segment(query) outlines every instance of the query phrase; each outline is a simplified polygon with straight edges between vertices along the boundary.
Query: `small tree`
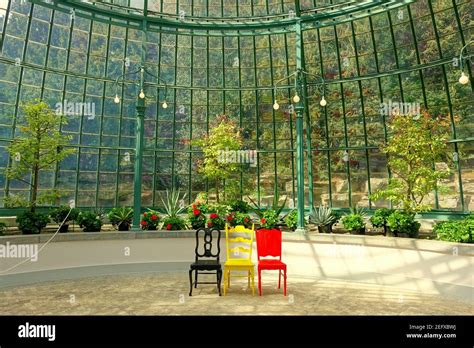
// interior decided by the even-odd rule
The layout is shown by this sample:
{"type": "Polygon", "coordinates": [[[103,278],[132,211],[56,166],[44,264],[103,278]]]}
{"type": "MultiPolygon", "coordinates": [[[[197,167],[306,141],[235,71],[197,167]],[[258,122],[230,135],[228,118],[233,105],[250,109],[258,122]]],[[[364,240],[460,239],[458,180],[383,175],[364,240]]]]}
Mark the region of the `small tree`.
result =
{"type": "Polygon", "coordinates": [[[39,175],[42,170],[53,169],[56,164],[67,156],[75,151],[74,149],[68,149],[64,147],[71,141],[71,136],[66,136],[60,133],[60,123],[67,124],[65,120],[58,114],[54,111],[43,101],[36,100],[22,105],[22,110],[24,111],[26,124],[19,126],[20,135],[14,139],[7,149],[12,159],[12,164],[6,171],[8,179],[15,179],[28,184],[31,188],[31,194],[28,201],[27,199],[20,200],[16,197],[7,197],[6,202],[20,202],[29,207],[30,211],[34,213],[38,203],[43,203],[50,202],[52,198],[56,196],[53,191],[49,190],[39,194],[39,175]],[[28,178],[28,174],[31,174],[28,181],[24,178],[28,178]]]}
{"type": "Polygon", "coordinates": [[[450,172],[449,168],[443,169],[435,168],[435,162],[447,161],[447,144],[450,122],[446,118],[440,117],[434,118],[424,110],[418,120],[412,117],[401,115],[394,116],[391,120],[389,127],[391,134],[389,142],[380,149],[388,155],[388,166],[393,176],[387,186],[375,192],[371,198],[375,200],[383,198],[388,200],[402,208],[408,213],[413,214],[417,212],[431,210],[430,206],[423,203],[424,198],[431,192],[436,189],[441,179],[446,178],[450,172]]]}
{"type": "Polygon", "coordinates": [[[199,163],[198,172],[202,173],[208,179],[215,182],[216,199],[219,203],[219,186],[220,180],[228,179],[232,174],[239,171],[239,165],[236,161],[232,161],[232,155],[235,156],[242,144],[242,137],[236,123],[224,115],[218,117],[215,125],[211,125],[209,134],[201,139],[197,139],[192,142],[192,145],[200,147],[204,154],[204,159],[199,163]]]}

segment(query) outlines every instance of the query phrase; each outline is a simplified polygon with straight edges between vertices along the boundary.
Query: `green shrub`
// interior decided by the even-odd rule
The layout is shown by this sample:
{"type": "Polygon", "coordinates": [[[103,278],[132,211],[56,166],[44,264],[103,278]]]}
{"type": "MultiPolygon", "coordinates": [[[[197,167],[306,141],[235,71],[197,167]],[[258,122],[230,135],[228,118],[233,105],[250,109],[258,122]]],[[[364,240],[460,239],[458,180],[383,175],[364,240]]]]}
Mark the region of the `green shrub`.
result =
{"type": "Polygon", "coordinates": [[[166,230],[183,230],[187,228],[187,227],[186,223],[184,219],[178,216],[173,217],[168,216],[164,218],[163,222],[163,226],[162,228],[166,230]]]}
{"type": "Polygon", "coordinates": [[[452,221],[445,221],[439,222],[435,224],[433,230],[436,234],[438,240],[463,243],[473,243],[474,225],[474,215],[471,215],[466,218],[462,220],[452,221]]]}
{"type": "Polygon", "coordinates": [[[293,231],[296,230],[298,221],[298,212],[297,210],[293,210],[284,218],[285,224],[289,229],[293,231]]]}
{"type": "Polygon", "coordinates": [[[192,205],[188,207],[188,220],[190,223],[193,229],[197,229],[205,227],[206,219],[206,212],[207,214],[209,208],[207,203],[200,201],[195,201],[192,205]]]}
{"type": "Polygon", "coordinates": [[[64,220],[64,224],[66,224],[71,221],[75,221],[77,218],[79,212],[76,208],[72,208],[72,209],[68,206],[61,206],[51,211],[50,216],[52,220],[53,221],[58,224],[61,224],[64,220]]]}
{"type": "Polygon", "coordinates": [[[419,232],[420,227],[420,223],[415,220],[415,215],[402,211],[396,211],[392,212],[387,219],[387,225],[396,236],[399,233],[405,233],[412,237],[417,237],[419,232]]]}
{"type": "Polygon", "coordinates": [[[247,202],[240,200],[233,200],[235,201],[231,201],[228,205],[229,205],[230,212],[234,212],[247,213],[249,212],[250,208],[249,204],[247,202]]]}
{"type": "Polygon", "coordinates": [[[25,211],[17,216],[16,221],[20,230],[25,234],[39,234],[44,227],[51,221],[48,214],[33,212],[29,211],[25,211]]]}
{"type": "Polygon", "coordinates": [[[142,229],[147,230],[156,230],[158,225],[160,221],[160,217],[159,212],[152,210],[148,209],[150,210],[148,212],[144,212],[143,217],[140,223],[142,229]]]}
{"type": "Polygon", "coordinates": [[[102,215],[96,212],[89,211],[85,211],[79,213],[76,221],[83,230],[83,232],[100,232],[101,228],[103,224],[102,215]]]}
{"type": "Polygon", "coordinates": [[[361,231],[365,229],[365,223],[362,215],[360,214],[351,214],[344,216],[341,221],[344,227],[345,228],[350,231],[353,232],[361,231]]]}
{"type": "Polygon", "coordinates": [[[110,220],[111,224],[118,228],[119,231],[128,231],[132,222],[133,214],[133,209],[128,207],[118,207],[110,210],[108,214],[109,222],[110,220]]]}
{"type": "Polygon", "coordinates": [[[370,221],[373,227],[377,228],[381,228],[386,226],[388,217],[392,214],[393,210],[391,209],[384,208],[380,208],[375,211],[373,215],[370,219],[370,221]]]}
{"type": "Polygon", "coordinates": [[[0,222],[0,236],[4,236],[7,229],[7,226],[4,222],[0,222]]]}
{"type": "Polygon", "coordinates": [[[224,229],[225,225],[225,221],[224,220],[219,213],[215,212],[212,212],[208,214],[208,217],[206,223],[207,227],[211,228],[215,228],[220,230],[224,229]]]}
{"type": "Polygon", "coordinates": [[[239,212],[232,212],[227,216],[226,220],[229,225],[233,227],[240,225],[245,226],[243,227],[250,228],[252,224],[252,222],[251,218],[247,213],[239,212]]]}
{"type": "Polygon", "coordinates": [[[260,220],[261,228],[268,229],[274,229],[279,221],[279,216],[275,210],[267,210],[262,213],[262,216],[260,220]]]}

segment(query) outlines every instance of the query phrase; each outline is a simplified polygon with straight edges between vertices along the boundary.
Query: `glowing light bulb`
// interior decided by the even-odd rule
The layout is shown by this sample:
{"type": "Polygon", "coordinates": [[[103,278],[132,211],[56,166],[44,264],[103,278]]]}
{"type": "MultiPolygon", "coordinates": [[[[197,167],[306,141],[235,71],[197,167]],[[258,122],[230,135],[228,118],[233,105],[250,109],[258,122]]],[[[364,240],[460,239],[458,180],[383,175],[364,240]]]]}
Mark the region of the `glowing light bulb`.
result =
{"type": "Polygon", "coordinates": [[[168,105],[166,101],[164,101],[162,105],[163,109],[167,109],[168,105]]]}
{"type": "Polygon", "coordinates": [[[114,103],[116,103],[116,104],[120,103],[120,99],[118,95],[116,94],[115,98],[114,99],[114,103]]]}
{"type": "Polygon", "coordinates": [[[327,101],[326,101],[324,96],[322,96],[322,99],[320,101],[320,105],[323,107],[327,105],[327,101]]]}
{"type": "Polygon", "coordinates": [[[140,98],[143,99],[145,98],[145,94],[143,90],[142,89],[139,95],[140,98]]]}
{"type": "Polygon", "coordinates": [[[298,94],[295,94],[294,98],[293,96],[293,102],[297,103],[300,102],[300,96],[299,98],[298,94]]]}
{"type": "Polygon", "coordinates": [[[459,79],[459,83],[463,84],[464,85],[468,83],[469,82],[469,78],[463,71],[462,74],[460,78],[459,79]]]}
{"type": "Polygon", "coordinates": [[[281,107],[280,106],[276,100],[275,100],[273,105],[273,109],[276,110],[277,110],[281,107]]]}

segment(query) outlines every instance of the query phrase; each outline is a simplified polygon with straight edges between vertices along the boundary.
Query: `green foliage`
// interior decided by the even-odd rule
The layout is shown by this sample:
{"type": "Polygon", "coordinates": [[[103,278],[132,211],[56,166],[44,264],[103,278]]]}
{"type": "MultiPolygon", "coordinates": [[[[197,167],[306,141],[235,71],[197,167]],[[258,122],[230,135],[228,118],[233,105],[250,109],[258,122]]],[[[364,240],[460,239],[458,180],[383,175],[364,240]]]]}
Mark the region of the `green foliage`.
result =
{"type": "Polygon", "coordinates": [[[164,218],[163,223],[163,229],[168,230],[183,230],[187,228],[187,226],[185,220],[179,216],[173,216],[175,217],[168,216],[164,218]]]}
{"type": "Polygon", "coordinates": [[[250,207],[248,203],[244,201],[240,200],[234,200],[230,202],[229,201],[228,205],[230,208],[230,210],[231,212],[235,212],[248,213],[250,209],[250,207]]]}
{"type": "Polygon", "coordinates": [[[217,212],[212,212],[208,214],[208,216],[206,222],[207,227],[211,228],[215,228],[220,230],[224,229],[225,225],[225,222],[223,218],[224,215],[222,215],[217,212]]]}
{"type": "Polygon", "coordinates": [[[7,178],[11,180],[14,179],[25,183],[31,187],[31,195],[27,203],[22,198],[7,200],[8,205],[15,203],[25,204],[29,207],[31,212],[34,212],[37,205],[45,203],[54,203],[59,195],[57,191],[46,191],[39,193],[40,177],[41,171],[54,169],[56,164],[76,150],[64,147],[69,144],[72,137],[67,135],[61,134],[60,129],[61,121],[64,126],[68,123],[61,116],[54,111],[44,101],[34,100],[36,101],[23,104],[21,107],[25,115],[26,124],[19,126],[20,135],[14,138],[14,139],[7,149],[12,159],[11,165],[6,171],[7,178]],[[31,178],[26,181],[25,178],[31,178]]]}
{"type": "Polygon", "coordinates": [[[68,206],[61,206],[51,211],[50,215],[51,219],[51,220],[58,224],[62,224],[63,220],[66,225],[68,222],[76,220],[79,212],[76,208],[72,208],[72,209],[68,206]]]}
{"type": "Polygon", "coordinates": [[[0,236],[4,236],[6,231],[7,231],[7,226],[4,222],[0,222],[0,236]]]}
{"type": "Polygon", "coordinates": [[[296,230],[298,221],[298,211],[296,210],[292,210],[284,219],[285,224],[289,229],[293,231],[296,230]]]}
{"type": "Polygon", "coordinates": [[[260,220],[260,222],[261,228],[268,229],[274,229],[278,223],[280,219],[279,218],[279,214],[274,210],[269,209],[269,210],[264,211],[260,220]]]}
{"type": "Polygon", "coordinates": [[[206,222],[206,215],[205,215],[208,211],[208,204],[203,201],[200,201],[196,200],[193,204],[188,207],[188,220],[190,223],[193,229],[198,229],[204,227],[206,222]]]}
{"type": "Polygon", "coordinates": [[[43,228],[47,226],[50,221],[49,215],[48,214],[26,211],[17,216],[16,221],[19,229],[25,234],[39,234],[43,228]]]}
{"type": "Polygon", "coordinates": [[[241,225],[247,228],[250,228],[252,224],[252,220],[250,216],[246,213],[242,212],[234,212],[236,211],[232,212],[227,216],[226,220],[229,225],[233,227],[240,225],[241,225]]]}
{"type": "Polygon", "coordinates": [[[420,223],[415,220],[415,214],[397,210],[391,213],[387,220],[387,225],[390,229],[390,230],[396,234],[401,233],[405,233],[412,237],[417,237],[419,232],[420,227],[420,223]]]}
{"type": "Polygon", "coordinates": [[[317,226],[327,226],[334,225],[338,220],[340,218],[338,214],[332,210],[333,209],[325,205],[321,205],[317,208],[312,208],[312,212],[309,216],[309,222],[312,223],[317,226]]]}
{"type": "Polygon", "coordinates": [[[262,218],[265,212],[269,210],[274,210],[278,216],[280,215],[285,206],[287,201],[287,196],[284,201],[280,206],[279,203],[279,196],[278,192],[275,187],[274,195],[273,198],[272,205],[268,205],[266,206],[257,204],[251,197],[248,197],[251,203],[250,208],[259,218],[262,218]]]}
{"type": "Polygon", "coordinates": [[[160,221],[160,217],[159,212],[158,212],[154,210],[148,209],[148,212],[144,212],[143,217],[140,223],[142,229],[147,230],[156,230],[158,225],[160,221]]]}
{"type": "Polygon", "coordinates": [[[386,226],[388,217],[393,213],[393,209],[381,208],[375,211],[373,215],[370,219],[370,221],[373,227],[377,228],[381,228],[385,226],[386,226]]]}
{"type": "Polygon", "coordinates": [[[164,208],[166,215],[173,218],[179,216],[177,215],[181,213],[187,208],[180,206],[180,201],[185,199],[186,195],[185,192],[181,198],[181,192],[177,189],[173,189],[170,191],[166,189],[166,194],[161,196],[161,198],[164,208]]]}
{"type": "Polygon", "coordinates": [[[128,207],[118,207],[111,209],[111,210],[108,215],[109,220],[111,224],[118,228],[120,230],[129,230],[129,228],[132,222],[133,216],[133,209],[128,207]]]}
{"type": "Polygon", "coordinates": [[[471,215],[461,220],[453,221],[445,221],[439,222],[435,224],[433,230],[436,233],[438,241],[439,240],[462,243],[473,243],[474,225],[474,215],[471,215]]]}
{"type": "Polygon", "coordinates": [[[435,118],[424,111],[419,119],[402,115],[393,117],[389,126],[391,133],[389,141],[381,150],[388,155],[388,164],[393,176],[386,187],[374,193],[371,198],[375,200],[382,199],[388,199],[394,204],[402,208],[409,213],[431,210],[430,206],[423,204],[423,199],[437,187],[441,179],[448,177],[449,169],[434,168],[433,163],[446,160],[448,151],[447,144],[450,122],[442,117],[435,118]]]}
{"type": "Polygon", "coordinates": [[[367,216],[367,212],[366,208],[358,206],[354,206],[356,207],[350,207],[350,214],[361,215],[359,216],[365,217],[367,216]]]}
{"type": "Polygon", "coordinates": [[[211,181],[215,181],[216,195],[217,202],[219,202],[219,184],[221,180],[225,180],[229,178],[234,174],[239,172],[240,168],[240,163],[228,163],[222,160],[222,152],[227,150],[236,151],[240,150],[242,145],[242,140],[239,129],[234,121],[230,120],[227,116],[223,115],[217,119],[217,124],[211,127],[208,135],[202,138],[193,140],[192,145],[199,147],[203,150],[204,157],[203,161],[199,163],[198,172],[202,174],[211,181]]]}
{"type": "Polygon", "coordinates": [[[102,214],[99,213],[95,211],[81,211],[79,213],[76,221],[83,230],[83,232],[98,232],[100,231],[103,224],[103,219],[102,214]]]}
{"type": "Polygon", "coordinates": [[[360,214],[351,214],[344,216],[341,221],[345,229],[346,229],[350,231],[360,231],[364,229],[365,228],[365,224],[363,216],[360,214]]]}

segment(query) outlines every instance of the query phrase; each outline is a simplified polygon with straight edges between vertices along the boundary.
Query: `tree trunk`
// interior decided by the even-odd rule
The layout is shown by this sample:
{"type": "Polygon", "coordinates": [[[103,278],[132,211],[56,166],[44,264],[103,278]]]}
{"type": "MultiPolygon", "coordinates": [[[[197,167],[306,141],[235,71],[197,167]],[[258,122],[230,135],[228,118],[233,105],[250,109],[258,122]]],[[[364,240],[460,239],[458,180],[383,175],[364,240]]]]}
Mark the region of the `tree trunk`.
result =
{"type": "Polygon", "coordinates": [[[38,163],[34,165],[32,183],[32,192],[30,202],[30,210],[33,214],[35,212],[36,208],[37,195],[39,178],[39,165],[38,163]]]}

